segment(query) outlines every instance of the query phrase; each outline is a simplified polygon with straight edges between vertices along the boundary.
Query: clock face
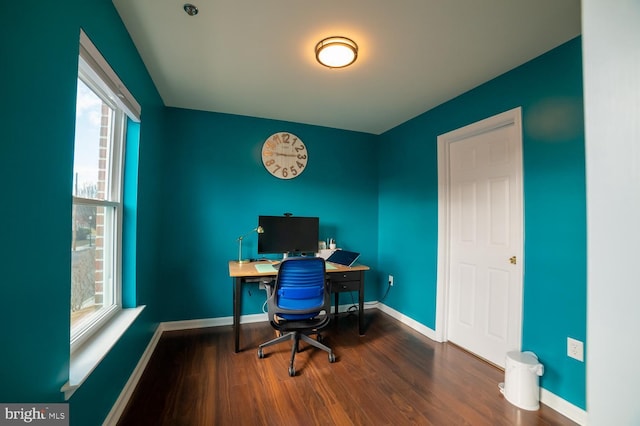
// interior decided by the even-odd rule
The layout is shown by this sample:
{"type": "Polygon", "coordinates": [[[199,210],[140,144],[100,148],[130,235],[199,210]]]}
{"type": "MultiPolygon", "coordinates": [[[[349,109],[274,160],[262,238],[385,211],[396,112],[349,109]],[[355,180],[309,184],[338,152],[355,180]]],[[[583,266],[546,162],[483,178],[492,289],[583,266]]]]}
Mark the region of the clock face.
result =
{"type": "Polygon", "coordinates": [[[298,176],[305,170],[308,159],[308,153],[305,145],[296,135],[286,132],[279,132],[270,136],[264,143],[262,149],[262,161],[266,169],[274,176],[281,179],[292,179],[298,176]]]}

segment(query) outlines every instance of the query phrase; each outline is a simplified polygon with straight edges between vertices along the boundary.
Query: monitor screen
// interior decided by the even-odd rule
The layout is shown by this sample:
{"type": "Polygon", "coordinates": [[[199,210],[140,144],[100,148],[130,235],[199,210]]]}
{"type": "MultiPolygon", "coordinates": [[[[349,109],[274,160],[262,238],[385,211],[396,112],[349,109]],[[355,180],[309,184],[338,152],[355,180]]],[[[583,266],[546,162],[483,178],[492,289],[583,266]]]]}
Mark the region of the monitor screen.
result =
{"type": "Polygon", "coordinates": [[[273,216],[259,216],[258,221],[258,225],[262,227],[265,232],[258,234],[258,254],[289,253],[314,253],[318,251],[319,233],[319,217],[273,216]]]}

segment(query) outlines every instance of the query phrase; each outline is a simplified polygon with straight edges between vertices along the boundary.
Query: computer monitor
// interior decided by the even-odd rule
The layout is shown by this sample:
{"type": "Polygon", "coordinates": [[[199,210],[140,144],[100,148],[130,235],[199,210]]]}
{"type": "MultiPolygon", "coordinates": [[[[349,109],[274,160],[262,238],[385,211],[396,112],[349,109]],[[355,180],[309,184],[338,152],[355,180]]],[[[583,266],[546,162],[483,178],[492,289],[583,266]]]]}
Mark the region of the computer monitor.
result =
{"type": "Polygon", "coordinates": [[[318,251],[319,233],[319,217],[298,217],[290,215],[283,216],[259,216],[258,221],[258,225],[262,227],[263,233],[258,234],[258,254],[269,254],[280,253],[285,254],[314,253],[318,251]]]}

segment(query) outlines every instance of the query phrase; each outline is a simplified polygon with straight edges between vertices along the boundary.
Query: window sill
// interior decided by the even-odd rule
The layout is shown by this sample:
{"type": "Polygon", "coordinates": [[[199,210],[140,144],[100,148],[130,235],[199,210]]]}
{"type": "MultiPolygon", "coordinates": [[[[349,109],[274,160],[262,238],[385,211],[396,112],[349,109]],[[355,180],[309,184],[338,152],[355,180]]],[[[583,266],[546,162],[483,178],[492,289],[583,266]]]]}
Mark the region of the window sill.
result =
{"type": "Polygon", "coordinates": [[[100,332],[86,342],[71,355],[69,374],[69,380],[61,389],[64,394],[65,400],[68,400],[72,395],[84,382],[98,365],[106,356],[110,350],[141,313],[145,306],[140,306],[135,308],[121,310],[108,322],[100,332]]]}

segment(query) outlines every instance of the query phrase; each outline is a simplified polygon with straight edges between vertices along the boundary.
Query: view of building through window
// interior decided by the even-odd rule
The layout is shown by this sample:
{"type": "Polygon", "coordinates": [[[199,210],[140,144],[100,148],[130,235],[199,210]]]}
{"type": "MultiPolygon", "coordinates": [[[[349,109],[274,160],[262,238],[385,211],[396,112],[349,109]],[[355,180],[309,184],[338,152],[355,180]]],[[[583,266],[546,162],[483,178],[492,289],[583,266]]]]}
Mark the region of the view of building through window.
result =
{"type": "Polygon", "coordinates": [[[114,292],[112,288],[114,280],[113,250],[115,237],[114,220],[116,206],[103,201],[112,201],[112,190],[113,178],[112,173],[113,149],[114,131],[119,128],[115,125],[116,111],[105,102],[79,78],[77,87],[76,130],[74,156],[72,231],[71,337],[92,324],[96,316],[100,316],[101,310],[108,308],[114,304],[114,292]]]}

